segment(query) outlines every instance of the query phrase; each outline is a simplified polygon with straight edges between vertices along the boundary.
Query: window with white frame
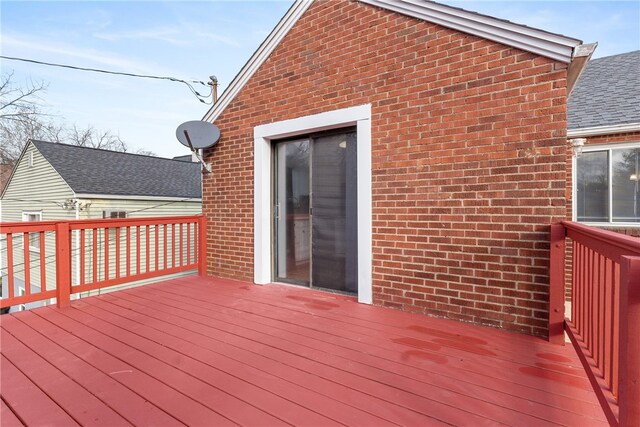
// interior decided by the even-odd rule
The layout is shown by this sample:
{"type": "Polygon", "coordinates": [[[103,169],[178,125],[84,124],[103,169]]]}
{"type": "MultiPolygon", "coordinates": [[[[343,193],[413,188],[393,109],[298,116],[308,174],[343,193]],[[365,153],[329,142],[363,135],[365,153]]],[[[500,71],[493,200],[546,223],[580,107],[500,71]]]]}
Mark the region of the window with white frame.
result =
{"type": "MultiPolygon", "coordinates": [[[[23,211],[22,216],[23,221],[25,222],[42,221],[42,211],[23,211]]],[[[29,248],[31,251],[40,252],[40,233],[36,232],[34,233],[29,233],[29,248]]]]}
{"type": "Polygon", "coordinates": [[[124,211],[103,211],[103,218],[106,219],[111,219],[126,218],[126,212],[124,211]]]}
{"type": "Polygon", "coordinates": [[[640,225],[640,142],[631,144],[585,147],[576,161],[574,190],[575,216],[577,221],[590,223],[618,225],[640,225]]]}

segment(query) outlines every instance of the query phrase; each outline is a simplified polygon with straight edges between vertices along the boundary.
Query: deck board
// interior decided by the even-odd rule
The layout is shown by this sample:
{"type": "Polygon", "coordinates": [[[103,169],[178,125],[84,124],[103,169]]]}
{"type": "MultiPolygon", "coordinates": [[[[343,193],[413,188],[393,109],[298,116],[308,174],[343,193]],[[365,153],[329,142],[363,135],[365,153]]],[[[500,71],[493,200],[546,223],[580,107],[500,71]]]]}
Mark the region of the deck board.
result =
{"type": "Polygon", "coordinates": [[[230,280],[191,276],[75,301],[66,310],[47,307],[0,317],[2,336],[2,425],[36,424],[49,415],[54,425],[89,424],[90,416],[106,425],[302,425],[561,425],[596,426],[608,425],[572,347],[554,346],[540,339],[477,326],[358,304],[354,298],[288,286],[256,286],[230,280]],[[32,408],[34,400],[43,404],[32,408]]]}
{"type": "MultiPolygon", "coordinates": [[[[392,371],[378,369],[374,370],[365,365],[360,366],[359,359],[365,357],[366,353],[356,353],[350,362],[351,372],[357,372],[360,376],[369,378],[377,382],[382,382],[415,394],[436,399],[441,399],[444,393],[448,393],[447,399],[454,401],[454,396],[445,388],[453,388],[444,382],[440,381],[440,390],[432,384],[421,383],[414,380],[409,376],[401,377],[392,372],[398,369],[397,363],[381,361],[380,365],[384,366],[392,371]]],[[[492,408],[493,416],[504,415],[511,421],[515,415],[511,409],[501,408],[502,404],[508,408],[518,406],[530,415],[536,415],[541,409],[549,413],[550,417],[554,412],[553,408],[544,407],[533,405],[527,401],[506,401],[503,393],[491,402],[497,406],[492,408]]],[[[312,348],[305,349],[292,343],[285,343],[283,350],[300,354],[306,358],[318,361],[338,368],[343,365],[344,361],[334,355],[341,353],[342,347],[336,347],[329,353],[325,352],[321,353],[312,348]]],[[[479,390],[471,390],[471,394],[467,394],[469,401],[466,406],[466,410],[474,414],[483,409],[477,406],[483,403],[473,396],[483,392],[487,398],[493,398],[495,394],[494,390],[481,389],[479,390]]],[[[248,334],[245,330],[244,334],[249,338],[272,344],[281,340],[277,337],[270,337],[266,340],[261,333],[248,334]]],[[[181,323],[184,328],[189,328],[188,322],[183,318],[191,315],[190,311],[196,309],[185,304],[186,312],[182,313],[175,321],[181,323]]],[[[158,312],[157,316],[163,316],[171,313],[172,307],[163,307],[162,311],[158,312]]],[[[113,300],[117,303],[122,303],[121,298],[127,298],[125,294],[121,293],[117,295],[113,294],[113,300]]],[[[214,323],[214,310],[209,310],[211,317],[203,320],[203,323],[214,323]]],[[[147,310],[153,311],[153,306],[158,306],[162,304],[162,300],[155,300],[147,310]]],[[[139,306],[132,305],[128,307],[138,313],[144,312],[139,306]]],[[[542,421],[521,416],[522,422],[542,421]]],[[[222,320],[224,325],[233,320],[231,317],[222,320]]],[[[377,384],[367,384],[366,388],[375,388],[377,384]]],[[[457,387],[456,392],[462,392],[464,387],[457,387]]],[[[433,371],[431,378],[438,378],[433,371]]],[[[489,409],[486,405],[483,405],[485,412],[489,409]]],[[[245,317],[235,316],[237,320],[245,317]]],[[[226,338],[222,337],[219,341],[223,342],[226,338]]],[[[205,331],[202,333],[207,333],[206,328],[202,327],[205,331]]],[[[302,341],[299,336],[296,341],[302,341]]],[[[389,393],[382,392],[383,396],[389,393]]],[[[174,300],[173,306],[177,305],[174,300]]]]}
{"type": "Polygon", "coordinates": [[[0,424],[4,427],[22,427],[23,425],[22,423],[5,402],[4,400],[0,399],[0,424]]]}

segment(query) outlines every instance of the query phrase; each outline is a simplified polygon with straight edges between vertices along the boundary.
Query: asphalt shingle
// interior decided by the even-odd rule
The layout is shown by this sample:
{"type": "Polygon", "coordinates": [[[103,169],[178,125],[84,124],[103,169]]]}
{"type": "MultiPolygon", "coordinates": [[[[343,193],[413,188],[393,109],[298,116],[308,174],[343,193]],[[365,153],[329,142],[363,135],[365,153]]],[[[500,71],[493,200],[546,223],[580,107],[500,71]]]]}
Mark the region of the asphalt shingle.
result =
{"type": "Polygon", "coordinates": [[[43,141],[31,141],[40,152],[77,194],[95,194],[133,196],[146,196],[192,198],[201,198],[201,169],[199,164],[157,157],[111,151],[43,141]]]}
{"type": "Polygon", "coordinates": [[[568,129],[573,130],[585,128],[635,123],[640,123],[640,50],[632,52],[591,60],[580,77],[569,99],[568,106],[568,129]]]}

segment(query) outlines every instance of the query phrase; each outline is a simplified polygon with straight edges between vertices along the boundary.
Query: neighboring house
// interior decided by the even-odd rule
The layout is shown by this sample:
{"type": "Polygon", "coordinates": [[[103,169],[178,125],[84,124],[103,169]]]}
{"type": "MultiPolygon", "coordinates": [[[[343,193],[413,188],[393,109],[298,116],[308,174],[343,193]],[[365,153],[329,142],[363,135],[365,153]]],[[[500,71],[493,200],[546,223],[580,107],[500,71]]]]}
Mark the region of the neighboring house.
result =
{"type": "Polygon", "coordinates": [[[8,182],[10,176],[13,168],[13,165],[9,163],[1,163],[0,166],[0,191],[1,193],[8,182]]]}
{"type": "MultiPolygon", "coordinates": [[[[0,218],[2,222],[145,217],[154,216],[193,215],[201,213],[201,173],[199,164],[190,162],[40,141],[30,141],[23,151],[0,199],[0,218]]],[[[31,277],[35,291],[41,288],[38,264],[39,243],[37,236],[31,236],[31,256],[34,267],[31,277]]],[[[54,289],[55,262],[47,263],[47,289],[54,289]]],[[[22,250],[21,242],[14,242],[14,252],[17,266],[21,264],[22,250]]],[[[15,275],[18,284],[22,281],[22,288],[18,287],[18,292],[24,292],[23,276],[19,269],[15,275]]],[[[2,255],[2,266],[6,265],[6,242],[1,242],[2,255]]],[[[45,248],[55,248],[54,237],[48,236],[45,244],[45,248]]],[[[79,275],[78,262],[74,258],[72,269],[79,275]]],[[[3,270],[2,275],[6,277],[7,271],[3,270]]]]}
{"type": "Polygon", "coordinates": [[[355,294],[359,301],[541,335],[547,334],[549,225],[566,218],[567,97],[595,47],[578,40],[432,2],[408,0],[296,1],[203,119],[216,123],[222,136],[217,146],[205,151],[206,162],[212,162],[215,173],[204,176],[203,211],[209,220],[208,273],[264,283],[284,282],[355,294]]]}
{"type": "Polygon", "coordinates": [[[568,137],[576,147],[574,155],[568,165],[567,192],[569,216],[578,221],[640,237],[640,50],[627,53],[601,58],[590,61],[569,99],[568,110],[568,137]]]}

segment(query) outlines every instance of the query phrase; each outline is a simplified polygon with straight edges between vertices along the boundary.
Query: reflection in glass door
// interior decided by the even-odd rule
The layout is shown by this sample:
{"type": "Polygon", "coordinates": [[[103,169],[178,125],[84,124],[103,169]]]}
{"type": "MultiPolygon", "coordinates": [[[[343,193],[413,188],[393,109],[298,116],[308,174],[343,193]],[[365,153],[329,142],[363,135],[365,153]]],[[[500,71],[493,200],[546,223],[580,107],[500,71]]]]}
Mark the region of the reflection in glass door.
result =
{"type": "Polygon", "coordinates": [[[275,213],[276,231],[276,280],[281,281],[309,285],[310,279],[310,245],[311,231],[310,208],[310,140],[300,140],[278,144],[276,148],[276,195],[275,213]]]}
{"type": "Polygon", "coordinates": [[[339,133],[325,133],[305,139],[278,143],[275,148],[275,210],[275,280],[320,288],[357,293],[357,206],[356,133],[352,131],[339,133]]]}

